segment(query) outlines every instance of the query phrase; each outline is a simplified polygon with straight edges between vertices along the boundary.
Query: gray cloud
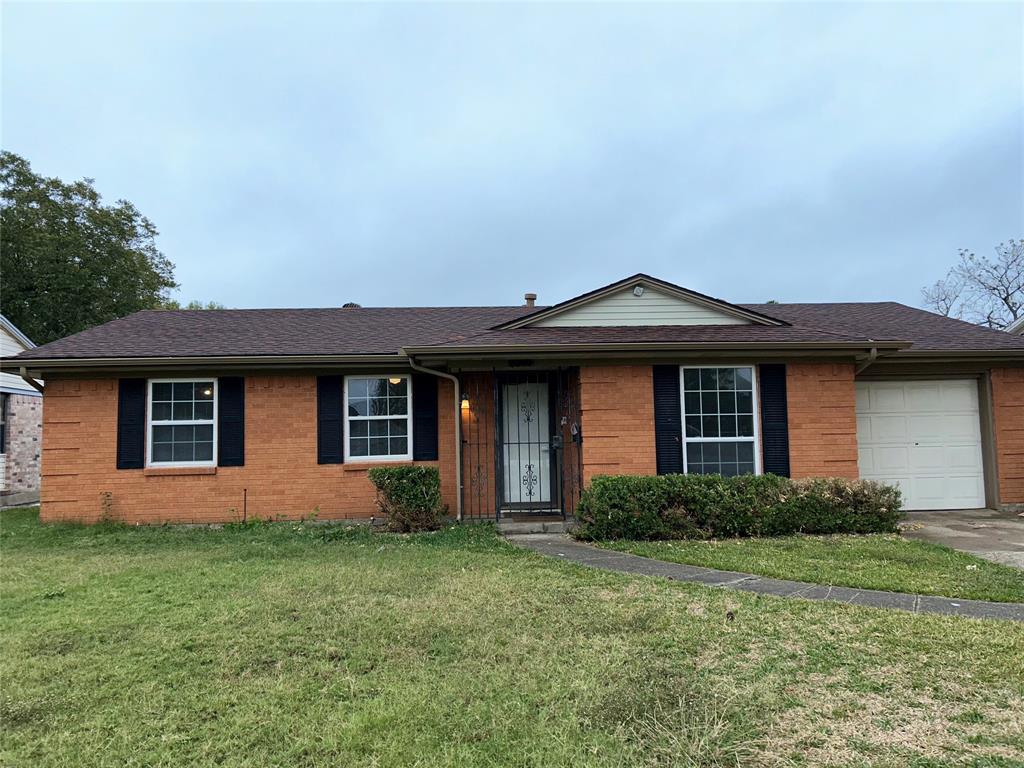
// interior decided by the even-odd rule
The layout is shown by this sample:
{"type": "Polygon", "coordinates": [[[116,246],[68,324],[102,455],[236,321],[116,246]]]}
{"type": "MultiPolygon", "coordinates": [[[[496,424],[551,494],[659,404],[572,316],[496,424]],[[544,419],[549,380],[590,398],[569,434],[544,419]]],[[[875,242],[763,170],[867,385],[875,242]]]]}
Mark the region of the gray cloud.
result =
{"type": "Polygon", "coordinates": [[[735,301],[894,299],[916,304],[920,286],[940,277],[962,246],[982,251],[1024,230],[1024,49],[1020,5],[477,5],[8,5],[3,16],[3,146],[27,156],[41,172],[68,178],[92,176],[107,198],[130,198],[159,225],[161,249],[177,264],[184,298],[216,299],[232,306],[331,306],[353,299],[365,304],[514,303],[528,289],[553,302],[640,269],[735,301]]]}

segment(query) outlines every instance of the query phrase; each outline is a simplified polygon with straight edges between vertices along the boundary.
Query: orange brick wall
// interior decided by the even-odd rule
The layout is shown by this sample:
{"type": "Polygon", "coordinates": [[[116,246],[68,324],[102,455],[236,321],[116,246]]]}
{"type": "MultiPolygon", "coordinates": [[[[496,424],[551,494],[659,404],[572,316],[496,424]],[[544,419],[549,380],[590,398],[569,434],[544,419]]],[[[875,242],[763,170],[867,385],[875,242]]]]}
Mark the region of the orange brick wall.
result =
{"type": "Polygon", "coordinates": [[[1024,368],[1003,368],[991,370],[991,380],[1000,504],[1024,504],[1024,368]]]}
{"type": "Polygon", "coordinates": [[[463,462],[464,516],[468,518],[494,519],[496,502],[495,464],[496,438],[494,377],[490,372],[462,374],[461,379],[462,392],[468,397],[468,407],[460,410],[464,451],[463,462]]]}
{"type": "Polygon", "coordinates": [[[791,476],[795,478],[816,477],[840,477],[855,479],[859,476],[858,462],[854,365],[842,363],[797,363],[787,363],[787,398],[791,476]]]}
{"type": "Polygon", "coordinates": [[[580,393],[582,428],[583,480],[585,486],[596,475],[607,474],[656,475],[656,460],[654,434],[653,387],[652,366],[609,365],[584,367],[580,369],[580,393]]]}
{"type": "MultiPolygon", "coordinates": [[[[299,518],[316,510],[320,519],[365,518],[375,515],[374,490],[366,475],[369,464],[318,465],[316,449],[316,379],[314,375],[246,376],[245,467],[218,467],[213,474],[181,474],[164,474],[167,470],[116,470],[115,463],[118,388],[117,379],[63,380],[47,377],[44,414],[41,499],[41,514],[43,521],[97,521],[104,515],[131,523],[208,523],[240,520],[244,504],[249,517],[299,518]]],[[[440,466],[444,500],[454,515],[456,500],[454,457],[454,402],[451,382],[439,381],[439,462],[423,462],[440,466]]]]}

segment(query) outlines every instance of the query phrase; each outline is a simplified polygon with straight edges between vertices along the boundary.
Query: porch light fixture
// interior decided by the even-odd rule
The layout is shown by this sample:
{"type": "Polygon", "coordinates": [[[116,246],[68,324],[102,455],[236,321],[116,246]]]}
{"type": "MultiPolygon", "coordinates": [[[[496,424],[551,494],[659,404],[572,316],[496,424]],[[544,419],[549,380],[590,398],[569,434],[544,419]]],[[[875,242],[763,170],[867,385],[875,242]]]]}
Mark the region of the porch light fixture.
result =
{"type": "Polygon", "coordinates": [[[461,409],[465,411],[470,409],[470,400],[467,392],[463,392],[461,395],[461,409]]]}

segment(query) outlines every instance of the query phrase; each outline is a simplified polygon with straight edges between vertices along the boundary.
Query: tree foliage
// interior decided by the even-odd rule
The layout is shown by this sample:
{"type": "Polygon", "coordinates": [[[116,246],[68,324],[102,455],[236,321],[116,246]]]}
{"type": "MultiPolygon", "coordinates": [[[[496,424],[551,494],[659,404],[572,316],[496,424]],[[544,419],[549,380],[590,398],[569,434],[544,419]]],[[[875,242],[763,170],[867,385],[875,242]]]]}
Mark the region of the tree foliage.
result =
{"type": "Polygon", "coordinates": [[[36,174],[25,159],[11,152],[1,152],[0,163],[0,310],[37,344],[46,343],[139,310],[161,307],[167,299],[167,292],[177,287],[172,264],[155,246],[156,228],[132,203],[121,199],[112,205],[104,205],[90,178],[70,183],[36,174]]]}
{"type": "Polygon", "coordinates": [[[192,300],[183,306],[179,301],[172,299],[167,299],[161,305],[160,309],[177,310],[183,309],[188,310],[209,310],[226,309],[226,306],[216,301],[203,302],[196,300],[192,300]]]}
{"type": "Polygon", "coordinates": [[[980,257],[966,249],[961,249],[959,262],[951,269],[945,278],[922,290],[925,306],[941,314],[997,329],[1003,329],[1024,315],[1024,239],[1007,241],[995,247],[995,259],[980,257]]]}

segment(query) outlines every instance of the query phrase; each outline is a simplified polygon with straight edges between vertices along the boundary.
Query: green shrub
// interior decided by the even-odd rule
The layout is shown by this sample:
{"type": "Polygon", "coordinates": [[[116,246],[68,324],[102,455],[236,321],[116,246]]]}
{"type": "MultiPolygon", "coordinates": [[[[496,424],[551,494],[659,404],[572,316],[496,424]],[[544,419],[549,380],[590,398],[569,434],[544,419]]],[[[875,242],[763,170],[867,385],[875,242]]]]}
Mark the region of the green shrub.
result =
{"type": "Polygon", "coordinates": [[[445,511],[441,499],[439,470],[435,467],[401,465],[403,466],[373,467],[368,472],[369,478],[376,488],[378,508],[387,519],[387,527],[391,530],[405,532],[435,530],[439,528],[445,511]]]}
{"type": "Polygon", "coordinates": [[[784,535],[792,533],[867,533],[895,531],[900,516],[901,497],[898,489],[870,481],[827,478],[795,481],[774,475],[747,475],[727,478],[717,475],[665,475],[661,476],[598,476],[584,492],[577,513],[579,525],[576,536],[586,539],[652,539],[713,538],[784,535]]]}

